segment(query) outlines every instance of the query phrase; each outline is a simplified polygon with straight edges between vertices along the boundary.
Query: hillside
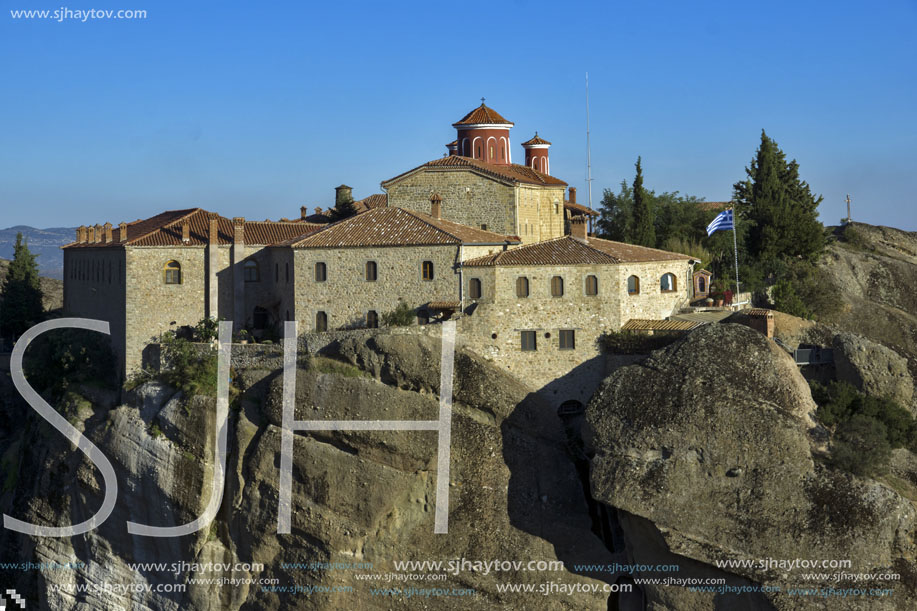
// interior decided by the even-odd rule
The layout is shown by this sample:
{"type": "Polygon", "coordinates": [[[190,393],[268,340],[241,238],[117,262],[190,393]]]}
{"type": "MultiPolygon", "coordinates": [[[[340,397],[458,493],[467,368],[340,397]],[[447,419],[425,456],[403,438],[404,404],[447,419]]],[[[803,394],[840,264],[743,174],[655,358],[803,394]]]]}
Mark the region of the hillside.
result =
{"type": "Polygon", "coordinates": [[[21,232],[28,242],[29,249],[36,255],[41,275],[59,280],[63,278],[63,256],[60,246],[73,242],[75,229],[69,228],[53,228],[41,229],[28,226],[15,226],[0,230],[0,258],[11,258],[17,234],[21,232]]]}
{"type": "MultiPolygon", "coordinates": [[[[46,311],[62,308],[63,304],[63,280],[41,276],[40,279],[40,284],[43,295],[43,303],[46,311]]],[[[5,280],[10,261],[5,259],[0,259],[0,284],[5,280]]],[[[0,294],[0,301],[2,301],[2,294],[0,294]]]]}

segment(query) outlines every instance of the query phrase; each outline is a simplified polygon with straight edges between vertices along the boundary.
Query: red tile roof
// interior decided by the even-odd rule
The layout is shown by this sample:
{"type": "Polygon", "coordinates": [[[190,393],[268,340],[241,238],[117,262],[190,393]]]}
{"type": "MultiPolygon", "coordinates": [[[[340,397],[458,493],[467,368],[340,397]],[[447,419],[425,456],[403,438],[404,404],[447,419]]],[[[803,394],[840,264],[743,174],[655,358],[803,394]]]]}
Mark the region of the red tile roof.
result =
{"type": "Polygon", "coordinates": [[[427,168],[437,171],[456,171],[467,169],[492,177],[519,183],[552,186],[566,186],[566,182],[528,167],[516,164],[502,165],[492,164],[472,158],[456,155],[452,155],[431,161],[401,174],[382,183],[383,188],[405,176],[427,168]]]}
{"type": "Polygon", "coordinates": [[[686,254],[676,253],[658,249],[640,246],[619,242],[590,237],[587,243],[592,247],[602,251],[624,262],[680,261],[695,258],[686,254]]]}
{"type": "Polygon", "coordinates": [[[574,202],[564,201],[564,208],[571,211],[574,214],[586,214],[592,216],[599,216],[598,212],[586,206],[574,202]]]}
{"type": "Polygon", "coordinates": [[[537,131],[534,137],[527,141],[522,143],[522,146],[533,145],[551,145],[551,143],[538,136],[537,131]]]}
{"type": "Polygon", "coordinates": [[[456,127],[462,125],[499,124],[515,125],[489,107],[487,107],[483,102],[480,106],[471,111],[452,126],[456,127]]]}
{"type": "Polygon", "coordinates": [[[383,193],[374,194],[355,202],[354,203],[358,211],[361,212],[387,206],[387,194],[383,193]]]}
{"type": "Polygon", "coordinates": [[[384,207],[368,211],[329,225],[303,238],[288,241],[286,244],[298,248],[391,246],[454,244],[511,244],[519,242],[510,237],[436,218],[426,214],[395,207],[384,207]]]}
{"type": "Polygon", "coordinates": [[[590,264],[614,264],[620,262],[617,258],[589,246],[580,240],[567,236],[528,245],[465,261],[463,266],[476,267],[485,267],[497,265],[521,266],[530,265],[567,265],[590,264]]]}
{"type": "Polygon", "coordinates": [[[532,265],[569,265],[592,264],[613,264],[629,262],[648,262],[652,261],[685,260],[692,257],[670,252],[593,238],[583,240],[569,236],[565,236],[465,261],[463,265],[474,267],[501,265],[517,266],[532,265]]]}
{"type": "MultiPolygon", "coordinates": [[[[209,243],[209,221],[211,213],[198,208],[164,212],[144,220],[139,220],[127,223],[127,242],[121,242],[121,232],[119,227],[112,227],[113,241],[109,243],[100,242],[72,243],[63,248],[104,248],[121,247],[125,245],[136,246],[201,246],[209,243]],[[182,226],[187,222],[189,226],[189,242],[182,241],[182,226]]],[[[257,245],[267,245],[305,235],[319,229],[324,225],[300,222],[245,221],[243,238],[246,244],[257,245]]],[[[218,215],[218,243],[222,245],[233,244],[233,229],[232,220],[218,215]]]]}

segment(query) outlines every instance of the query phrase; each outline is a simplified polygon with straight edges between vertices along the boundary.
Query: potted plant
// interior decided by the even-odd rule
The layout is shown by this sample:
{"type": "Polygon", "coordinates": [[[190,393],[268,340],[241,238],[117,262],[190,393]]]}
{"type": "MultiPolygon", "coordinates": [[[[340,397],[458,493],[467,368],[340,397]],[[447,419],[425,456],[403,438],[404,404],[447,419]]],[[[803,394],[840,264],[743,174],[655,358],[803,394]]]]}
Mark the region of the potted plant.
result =
{"type": "Polygon", "coordinates": [[[251,335],[248,330],[242,329],[238,334],[238,340],[240,344],[244,345],[248,344],[251,338],[251,335]]]}

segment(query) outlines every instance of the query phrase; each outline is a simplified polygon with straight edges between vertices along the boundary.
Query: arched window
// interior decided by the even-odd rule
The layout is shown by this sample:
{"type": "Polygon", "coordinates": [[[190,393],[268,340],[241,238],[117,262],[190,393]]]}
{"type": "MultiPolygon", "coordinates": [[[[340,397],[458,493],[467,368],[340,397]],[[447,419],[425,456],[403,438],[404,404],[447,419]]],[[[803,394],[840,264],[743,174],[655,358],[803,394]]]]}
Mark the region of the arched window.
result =
{"type": "Polygon", "coordinates": [[[529,296],[529,281],[527,277],[518,277],[516,281],[516,293],[517,297],[521,298],[525,298],[529,296]]]}
{"type": "Polygon", "coordinates": [[[663,274],[660,280],[660,288],[662,292],[675,292],[677,289],[677,280],[675,275],[671,273],[663,274]]]}
{"type": "Polygon", "coordinates": [[[269,315],[267,309],[260,307],[255,307],[253,314],[253,326],[255,329],[262,330],[268,328],[269,315]]]}
{"type": "Polygon", "coordinates": [[[425,281],[432,281],[434,278],[434,266],[432,261],[423,261],[422,266],[422,279],[425,281]]]}
{"type": "Polygon", "coordinates": [[[379,324],[377,311],[371,310],[367,312],[366,319],[366,324],[367,328],[378,328],[379,324]]]}
{"type": "Polygon", "coordinates": [[[177,261],[171,260],[164,265],[164,280],[165,284],[182,284],[181,267],[177,261]]]}
{"type": "Polygon", "coordinates": [[[375,261],[367,261],[365,265],[365,281],[373,282],[377,280],[377,265],[375,261]]]}
{"type": "Polygon", "coordinates": [[[706,287],[706,279],[702,276],[701,275],[698,279],[698,292],[702,294],[707,292],[706,287]]]}
{"type": "Polygon", "coordinates": [[[469,298],[474,299],[480,299],[482,295],[482,281],[478,278],[471,278],[469,282],[469,298]]]}
{"type": "Polygon", "coordinates": [[[243,276],[245,282],[259,282],[259,268],[257,262],[253,260],[247,260],[243,266],[243,276]]]}
{"type": "Polygon", "coordinates": [[[598,293],[598,281],[597,276],[593,275],[587,275],[586,279],[585,288],[585,292],[587,296],[596,296],[598,293]]]}
{"type": "Polygon", "coordinates": [[[629,295],[635,295],[639,294],[640,290],[640,281],[638,277],[633,275],[628,278],[627,283],[627,290],[629,295]]]}
{"type": "Polygon", "coordinates": [[[494,159],[495,155],[494,148],[493,144],[489,146],[490,158],[493,159],[494,159]]]}
{"type": "Polygon", "coordinates": [[[315,269],[314,273],[316,282],[325,282],[327,278],[327,270],[325,262],[317,262],[315,265],[315,269]]]}
{"type": "Polygon", "coordinates": [[[564,287],[563,278],[560,276],[554,276],[551,281],[551,295],[554,297],[559,297],[563,296],[564,292],[564,287]]]}
{"type": "Polygon", "coordinates": [[[327,331],[328,327],[328,320],[327,315],[324,311],[320,311],[316,313],[315,324],[315,331],[320,332],[327,331]]]}

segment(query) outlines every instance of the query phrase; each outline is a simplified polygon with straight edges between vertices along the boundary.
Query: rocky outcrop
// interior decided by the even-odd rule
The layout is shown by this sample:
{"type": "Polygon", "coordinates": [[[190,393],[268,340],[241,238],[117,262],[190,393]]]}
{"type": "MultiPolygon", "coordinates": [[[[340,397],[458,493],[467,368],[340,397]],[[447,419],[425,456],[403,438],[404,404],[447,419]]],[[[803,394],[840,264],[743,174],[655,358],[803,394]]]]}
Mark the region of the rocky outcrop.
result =
{"type": "MultiPolygon", "coordinates": [[[[604,381],[587,408],[588,443],[594,453],[591,480],[594,497],[620,510],[634,560],[669,557],[689,567],[696,561],[695,574],[717,573],[731,583],[776,586],[782,591],[754,595],[739,604],[735,597],[660,587],[648,590],[649,599],[664,608],[730,609],[739,608],[816,609],[862,608],[863,600],[815,600],[788,594],[789,587],[838,587],[838,583],[804,580],[800,571],[754,566],[717,569],[725,561],[816,559],[851,559],[850,573],[869,573],[902,566],[913,572],[915,513],[912,503],[884,485],[833,471],[820,464],[827,435],[813,420],[815,406],[806,384],[789,355],[758,333],[736,324],[708,325],[652,355],[642,363],[620,369],[604,381]]],[[[894,609],[916,604],[909,589],[896,583],[894,598],[870,600],[870,608],[894,609]]]]}
{"type": "MultiPolygon", "coordinates": [[[[0,547],[36,561],[86,562],[81,570],[49,574],[23,573],[17,586],[44,609],[335,609],[452,608],[606,609],[608,594],[580,593],[546,596],[498,591],[503,584],[600,586],[602,582],[573,572],[573,563],[609,563],[610,553],[594,533],[581,480],[567,451],[567,442],[556,413],[519,382],[462,351],[456,353],[448,535],[433,534],[436,476],[437,432],[357,431],[297,433],[294,446],[292,534],[277,535],[282,374],[274,369],[236,369],[229,433],[229,454],[223,503],[212,527],[185,537],[157,539],[127,534],[126,520],[161,526],[180,525],[197,517],[208,502],[213,474],[214,398],[189,396],[153,382],[129,392],[125,405],[74,410],[74,420],[114,463],[120,487],[117,509],[102,527],[83,537],[68,539],[31,539],[6,531],[0,534],[0,547]],[[435,573],[439,579],[385,583],[397,560],[461,560],[565,561],[569,570],[541,571],[512,566],[505,570],[404,571],[400,573],[435,573]],[[53,591],[64,580],[77,584],[184,585],[185,592],[75,595],[53,591]],[[264,570],[159,571],[130,569],[134,562],[262,563],[264,570]],[[373,596],[371,587],[475,589],[475,596],[373,596]],[[332,570],[306,568],[307,562],[371,563],[371,568],[332,570]],[[269,580],[271,586],[317,589],[311,594],[276,591],[249,580],[269,580]],[[200,579],[242,579],[234,586],[192,582],[200,579]],[[383,581],[360,581],[355,574],[383,575],[383,581]]],[[[321,356],[302,358],[297,371],[296,419],[436,419],[439,409],[439,338],[383,335],[337,342],[321,356]]],[[[20,441],[31,446],[23,472],[36,473],[2,500],[3,512],[38,523],[65,524],[92,513],[101,504],[101,478],[89,462],[60,443],[60,436],[23,408],[20,415],[36,425],[20,432],[20,441]]]]}
{"type": "Polygon", "coordinates": [[[867,394],[892,398],[901,405],[915,411],[912,401],[914,390],[914,383],[909,372],[907,359],[901,356],[891,349],[851,333],[844,332],[835,336],[833,342],[835,371],[837,379],[848,382],[867,394]]]}

